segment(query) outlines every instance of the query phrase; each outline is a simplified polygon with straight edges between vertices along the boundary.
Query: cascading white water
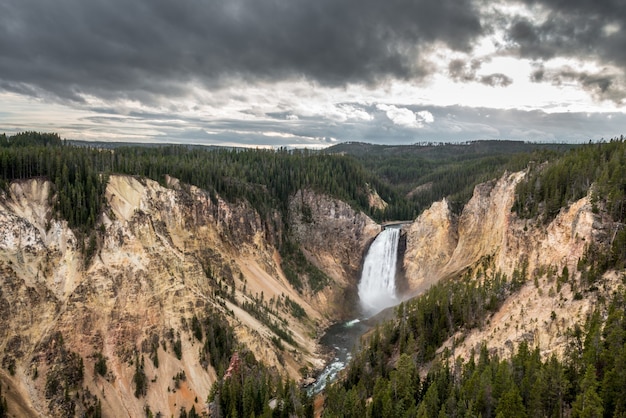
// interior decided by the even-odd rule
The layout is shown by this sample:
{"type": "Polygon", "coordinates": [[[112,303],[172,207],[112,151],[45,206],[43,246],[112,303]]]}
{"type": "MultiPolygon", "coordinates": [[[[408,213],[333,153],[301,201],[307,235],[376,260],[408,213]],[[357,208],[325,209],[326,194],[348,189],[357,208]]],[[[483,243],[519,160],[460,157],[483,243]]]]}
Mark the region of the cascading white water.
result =
{"type": "MultiPolygon", "coordinates": [[[[370,247],[364,261],[363,269],[358,289],[362,311],[368,317],[373,315],[388,307],[396,305],[400,302],[395,293],[395,282],[397,251],[400,233],[400,229],[396,227],[389,227],[378,235],[370,247]]],[[[318,377],[316,382],[308,388],[309,395],[317,394],[325,387],[327,380],[332,382],[350,360],[355,346],[359,344],[360,338],[367,330],[371,329],[372,324],[357,318],[348,322],[332,326],[321,339],[322,344],[333,348],[336,354],[334,360],[330,362],[318,377]]]]}
{"type": "Polygon", "coordinates": [[[363,269],[358,288],[358,292],[362,309],[369,316],[373,315],[388,307],[396,305],[399,301],[396,295],[395,281],[398,243],[400,234],[400,228],[388,227],[379,234],[371,245],[364,260],[363,269]]]}

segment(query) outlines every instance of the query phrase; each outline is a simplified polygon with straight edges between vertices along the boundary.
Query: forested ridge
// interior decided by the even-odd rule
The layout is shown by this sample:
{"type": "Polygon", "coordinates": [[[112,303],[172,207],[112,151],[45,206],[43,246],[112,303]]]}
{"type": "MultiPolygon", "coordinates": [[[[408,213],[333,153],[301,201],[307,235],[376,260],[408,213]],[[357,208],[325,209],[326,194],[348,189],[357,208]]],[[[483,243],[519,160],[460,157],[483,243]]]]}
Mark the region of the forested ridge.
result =
{"type": "Polygon", "coordinates": [[[368,170],[393,186],[408,199],[411,204],[419,213],[430,206],[432,202],[447,198],[454,211],[460,212],[471,196],[475,185],[498,177],[506,171],[517,171],[525,169],[531,161],[545,162],[556,158],[566,151],[580,146],[573,144],[551,144],[529,143],[518,141],[477,141],[466,143],[448,143],[438,144],[428,143],[403,146],[348,143],[339,144],[324,150],[324,153],[353,155],[368,170]]]}
{"type": "MultiPolygon", "coordinates": [[[[346,201],[355,207],[382,220],[387,216],[398,217],[398,212],[407,210],[404,200],[389,186],[375,178],[351,157],[323,155],[309,151],[287,150],[208,149],[172,145],[158,147],[132,146],[106,149],[72,145],[63,141],[55,134],[43,134],[35,132],[26,132],[12,136],[0,136],[1,181],[5,184],[14,180],[43,176],[52,181],[59,192],[58,208],[62,217],[68,220],[71,227],[92,228],[101,203],[107,174],[125,174],[146,177],[163,183],[166,175],[174,176],[185,183],[197,186],[230,201],[245,199],[267,219],[276,210],[286,212],[290,195],[303,188],[309,188],[346,201]],[[369,187],[377,191],[390,205],[387,214],[379,212],[373,213],[368,204],[369,187]]],[[[410,219],[414,212],[405,214],[404,219],[410,219]]]]}
{"type": "Polygon", "coordinates": [[[606,142],[591,144],[571,150],[550,164],[535,164],[530,167],[527,179],[518,185],[513,209],[521,218],[530,219],[536,218],[546,224],[553,219],[561,209],[590,193],[594,212],[608,214],[610,233],[609,251],[594,251],[593,259],[603,271],[611,267],[622,268],[626,267],[626,144],[623,136],[606,142]]]}
{"type": "Polygon", "coordinates": [[[626,219],[626,144],[623,137],[606,142],[591,144],[571,150],[551,164],[532,164],[528,179],[520,184],[517,189],[517,197],[514,209],[521,216],[525,218],[531,218],[541,215],[543,221],[547,222],[554,218],[561,208],[583,197],[591,190],[595,202],[601,201],[605,204],[610,215],[616,219],[626,219]]]}
{"type": "Polygon", "coordinates": [[[321,152],[306,150],[260,150],[174,145],[147,146],[125,144],[121,146],[69,142],[52,133],[24,132],[12,136],[0,135],[0,185],[6,185],[9,181],[41,176],[50,179],[58,189],[57,208],[61,217],[67,219],[71,227],[88,230],[94,226],[100,208],[107,175],[112,173],[143,176],[163,183],[166,174],[230,200],[247,199],[268,221],[275,210],[286,212],[289,197],[299,189],[308,188],[343,200],[378,220],[412,220],[433,202],[447,196],[458,211],[468,199],[475,185],[498,176],[506,170],[513,171],[525,168],[530,161],[546,161],[554,158],[575,145],[530,144],[506,141],[480,141],[468,144],[420,145],[396,147],[364,144],[343,144],[321,152]],[[389,205],[383,210],[369,207],[368,196],[373,189],[389,205]]]}

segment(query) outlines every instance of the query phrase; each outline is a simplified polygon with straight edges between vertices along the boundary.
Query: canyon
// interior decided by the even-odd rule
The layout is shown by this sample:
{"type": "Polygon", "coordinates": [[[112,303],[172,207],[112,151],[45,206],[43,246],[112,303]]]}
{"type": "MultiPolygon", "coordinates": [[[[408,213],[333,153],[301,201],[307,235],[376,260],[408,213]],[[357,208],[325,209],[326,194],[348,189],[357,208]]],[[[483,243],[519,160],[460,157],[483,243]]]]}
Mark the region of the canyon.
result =
{"type": "MultiPolygon", "coordinates": [[[[201,357],[203,342],[194,336],[194,323],[223,320],[233,328],[239,350],[247,350],[282,375],[296,379],[311,378],[327,361],[318,339],[329,325],[358,316],[358,282],[365,254],[383,227],[345,202],[303,188],[288,201],[288,230],[308,261],[329,279],[319,291],[305,284],[298,290],[283,270],[278,245],[286,226],[277,212],[269,219],[263,218],[246,201],[229,202],[169,176],[164,185],[141,177],[111,175],[106,188],[106,203],[96,233],[87,238],[53,215],[54,187],[47,179],[15,181],[0,198],[0,345],[3,354],[0,381],[10,409],[21,416],[58,416],[71,412],[80,415],[98,400],[104,416],[141,416],[148,408],[170,417],[182,408],[206,411],[206,399],[221,370],[201,357]],[[145,396],[134,396],[139,361],[148,383],[145,396]],[[104,357],[108,371],[98,374],[96,364],[104,357]],[[75,377],[74,368],[83,370],[75,377]]],[[[542,356],[564,351],[564,330],[583,322],[596,300],[611,293],[624,279],[616,272],[607,272],[597,290],[575,300],[571,286],[556,290],[555,276],[567,269],[573,276],[588,243],[608,241],[612,231],[601,213],[594,213],[589,196],[569,204],[548,224],[518,218],[511,210],[517,185],[527,173],[517,171],[478,186],[460,214],[453,213],[446,199],[434,203],[416,219],[401,228],[397,284],[399,299],[417,296],[439,280],[452,280],[470,272],[500,271],[510,277],[523,265],[528,280],[481,329],[462,331],[445,344],[456,356],[469,357],[485,340],[490,350],[507,356],[522,340],[540,348],[542,356]]],[[[378,194],[370,199],[371,205],[383,205],[378,194]]]]}

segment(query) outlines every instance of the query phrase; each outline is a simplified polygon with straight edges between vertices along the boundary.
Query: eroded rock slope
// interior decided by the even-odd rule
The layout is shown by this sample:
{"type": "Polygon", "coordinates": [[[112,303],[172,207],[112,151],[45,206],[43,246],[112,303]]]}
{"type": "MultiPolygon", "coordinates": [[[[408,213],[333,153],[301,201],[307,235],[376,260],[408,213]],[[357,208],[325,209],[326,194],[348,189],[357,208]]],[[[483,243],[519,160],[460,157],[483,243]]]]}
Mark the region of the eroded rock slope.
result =
{"type": "MultiPolygon", "coordinates": [[[[308,246],[308,254],[328,276],[340,283],[314,295],[297,292],[284,276],[275,243],[282,231],[278,213],[274,222],[266,222],[246,203],[230,203],[170,178],[166,188],[153,181],[126,176],[111,176],[106,189],[107,207],[96,232],[78,233],[53,215],[54,186],[43,178],[13,183],[8,193],[0,198],[0,350],[3,354],[0,375],[11,411],[21,411],[21,416],[61,416],[75,413],[79,415],[98,405],[104,416],[142,416],[147,410],[167,416],[177,415],[182,407],[202,411],[211,386],[226,366],[210,356],[208,329],[234,328],[235,346],[229,350],[250,350],[261,361],[285,375],[300,377],[303,370],[319,368],[323,362],[314,338],[338,310],[327,305],[336,298],[334,289],[347,287],[359,262],[359,253],[375,229],[372,221],[347,212],[347,205],[309,193],[304,193],[317,227],[334,228],[351,218],[360,220],[352,230],[352,241],[360,244],[355,250],[333,246],[325,253],[308,246]],[[335,226],[326,223],[329,218],[339,219],[335,226]]],[[[311,232],[299,237],[305,242],[316,242],[311,232]]]]}
{"type": "Polygon", "coordinates": [[[510,280],[513,275],[523,276],[525,282],[517,293],[511,295],[498,312],[486,321],[483,328],[460,332],[445,345],[453,350],[454,355],[466,357],[473,351],[478,352],[482,343],[486,342],[490,349],[504,356],[510,355],[521,341],[526,341],[533,347],[539,347],[543,355],[563,352],[566,342],[565,333],[577,324],[582,325],[597,299],[606,297],[621,283],[620,275],[614,272],[607,273],[594,291],[581,293],[575,284],[580,274],[577,269],[578,261],[583,257],[588,244],[607,240],[606,223],[601,214],[594,213],[588,196],[565,207],[549,224],[521,219],[511,210],[515,196],[515,186],[524,178],[524,172],[506,174],[499,179],[479,185],[475,189],[473,196],[460,215],[453,214],[445,200],[434,204],[405,229],[407,236],[407,248],[403,262],[409,294],[419,294],[438,281],[447,278],[454,280],[466,273],[473,275],[495,271],[505,274],[510,280]],[[568,275],[567,285],[558,283],[558,276],[568,275]]]}

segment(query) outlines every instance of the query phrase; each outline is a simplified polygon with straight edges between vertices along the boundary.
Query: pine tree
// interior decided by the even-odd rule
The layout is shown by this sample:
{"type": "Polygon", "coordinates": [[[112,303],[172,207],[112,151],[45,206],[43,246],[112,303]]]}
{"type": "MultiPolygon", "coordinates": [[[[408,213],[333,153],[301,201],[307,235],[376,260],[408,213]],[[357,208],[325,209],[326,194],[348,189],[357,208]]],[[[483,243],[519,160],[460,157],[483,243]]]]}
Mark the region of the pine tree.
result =
{"type": "Polygon", "coordinates": [[[135,372],[133,377],[133,381],[135,384],[135,390],[134,395],[138,398],[146,395],[148,382],[147,377],[144,370],[144,358],[142,354],[140,361],[138,354],[135,357],[135,372]]]}
{"type": "Polygon", "coordinates": [[[8,412],[7,403],[5,398],[2,394],[2,386],[0,382],[0,418],[4,418],[8,416],[8,412]]]}
{"type": "Polygon", "coordinates": [[[417,417],[422,418],[434,417],[438,416],[440,409],[439,393],[435,384],[431,384],[426,393],[423,400],[418,409],[417,417]]]}
{"type": "Polygon", "coordinates": [[[577,396],[575,401],[572,406],[572,417],[589,418],[601,418],[603,415],[603,408],[602,401],[597,392],[598,386],[595,369],[592,364],[588,365],[584,376],[582,380],[579,394],[577,396]]]}
{"type": "Polygon", "coordinates": [[[518,388],[513,384],[507,392],[506,391],[500,399],[496,408],[496,416],[504,416],[510,418],[526,418],[527,416],[525,408],[518,388]]]}
{"type": "Polygon", "coordinates": [[[535,387],[540,396],[542,409],[544,415],[554,417],[562,417],[564,408],[564,399],[569,387],[569,383],[566,377],[563,366],[555,356],[552,356],[544,365],[540,372],[540,376],[535,387]]]}

